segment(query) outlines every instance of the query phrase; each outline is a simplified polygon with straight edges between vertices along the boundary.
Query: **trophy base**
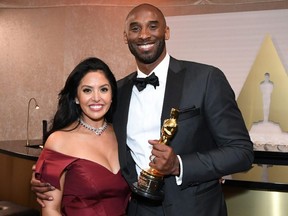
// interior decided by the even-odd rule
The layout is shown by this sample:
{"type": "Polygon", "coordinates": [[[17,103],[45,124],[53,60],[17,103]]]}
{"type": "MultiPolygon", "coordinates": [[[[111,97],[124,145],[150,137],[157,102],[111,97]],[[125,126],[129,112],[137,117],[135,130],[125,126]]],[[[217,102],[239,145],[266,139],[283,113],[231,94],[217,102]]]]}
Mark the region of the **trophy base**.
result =
{"type": "Polygon", "coordinates": [[[142,188],[138,187],[138,182],[136,182],[131,186],[131,190],[135,193],[141,196],[145,197],[149,199],[160,201],[162,201],[164,198],[164,192],[162,190],[158,191],[153,191],[153,193],[152,193],[149,191],[142,188]]]}

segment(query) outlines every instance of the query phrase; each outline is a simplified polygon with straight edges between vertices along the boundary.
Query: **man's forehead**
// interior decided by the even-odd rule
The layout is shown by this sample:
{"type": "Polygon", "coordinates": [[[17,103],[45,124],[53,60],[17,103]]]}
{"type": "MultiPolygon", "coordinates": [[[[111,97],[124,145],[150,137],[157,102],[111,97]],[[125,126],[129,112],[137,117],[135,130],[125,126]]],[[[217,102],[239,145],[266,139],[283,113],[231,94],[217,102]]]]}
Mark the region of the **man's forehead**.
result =
{"type": "Polygon", "coordinates": [[[161,19],[157,13],[150,11],[145,11],[147,12],[142,11],[140,12],[138,12],[132,13],[128,16],[126,21],[127,21],[128,24],[135,23],[141,23],[145,22],[146,23],[157,22],[161,22],[161,19]]]}

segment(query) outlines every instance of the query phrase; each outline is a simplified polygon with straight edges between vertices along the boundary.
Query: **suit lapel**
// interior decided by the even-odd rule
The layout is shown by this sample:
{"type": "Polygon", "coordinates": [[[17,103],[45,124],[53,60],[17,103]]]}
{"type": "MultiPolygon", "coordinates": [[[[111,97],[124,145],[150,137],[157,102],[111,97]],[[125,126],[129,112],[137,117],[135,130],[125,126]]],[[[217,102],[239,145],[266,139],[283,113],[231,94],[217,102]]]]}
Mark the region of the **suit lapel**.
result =
{"type": "MultiPolygon", "coordinates": [[[[123,174],[125,174],[125,177],[130,183],[134,176],[130,176],[131,172],[130,172],[128,167],[127,166],[127,156],[128,148],[126,144],[127,134],[127,127],[129,108],[132,91],[133,85],[133,77],[137,76],[136,75],[136,71],[135,73],[133,73],[123,80],[122,79],[123,82],[118,83],[118,104],[114,119],[113,120],[113,124],[119,147],[118,149],[119,153],[119,158],[121,169],[123,174]]],[[[134,169],[132,168],[130,167],[130,169],[134,169]]]]}
{"type": "Polygon", "coordinates": [[[171,108],[174,108],[179,109],[182,93],[183,84],[184,80],[184,73],[179,73],[182,69],[180,62],[175,59],[171,57],[170,60],[168,72],[166,85],[164,99],[162,113],[161,120],[161,124],[162,126],[164,120],[170,117],[171,108]]]}
{"type": "Polygon", "coordinates": [[[128,81],[122,88],[118,95],[118,102],[119,104],[117,112],[117,122],[114,122],[118,125],[119,123],[119,127],[117,127],[119,134],[118,134],[121,139],[125,139],[125,144],[126,142],[126,133],[127,135],[126,126],[127,126],[129,109],[130,101],[132,92],[133,84],[132,80],[128,80],[128,81]]]}

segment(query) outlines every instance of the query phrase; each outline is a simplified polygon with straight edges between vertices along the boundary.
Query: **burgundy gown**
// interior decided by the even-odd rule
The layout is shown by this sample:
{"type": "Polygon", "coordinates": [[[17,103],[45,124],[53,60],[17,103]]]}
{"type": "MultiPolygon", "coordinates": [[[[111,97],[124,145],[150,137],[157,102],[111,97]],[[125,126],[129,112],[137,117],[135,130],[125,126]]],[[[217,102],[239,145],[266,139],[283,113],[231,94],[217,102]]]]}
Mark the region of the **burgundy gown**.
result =
{"type": "Polygon", "coordinates": [[[70,156],[44,148],[36,164],[36,178],[44,182],[48,182],[52,185],[59,189],[60,187],[60,176],[63,171],[66,171],[65,184],[63,190],[63,195],[61,207],[61,211],[62,215],[73,216],[116,216],[125,215],[126,208],[129,200],[130,192],[129,187],[119,171],[115,175],[111,171],[99,164],[85,159],[77,158],[70,156]]]}

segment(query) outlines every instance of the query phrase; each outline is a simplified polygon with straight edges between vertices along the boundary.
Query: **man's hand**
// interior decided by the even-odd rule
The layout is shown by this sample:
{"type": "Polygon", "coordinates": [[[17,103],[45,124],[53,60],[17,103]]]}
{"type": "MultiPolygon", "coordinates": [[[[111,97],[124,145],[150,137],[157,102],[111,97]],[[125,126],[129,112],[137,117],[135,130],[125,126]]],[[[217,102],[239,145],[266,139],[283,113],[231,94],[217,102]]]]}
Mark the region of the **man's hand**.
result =
{"type": "Polygon", "coordinates": [[[180,174],[179,161],[177,156],[171,147],[167,145],[163,144],[159,144],[159,140],[150,140],[148,141],[153,147],[151,154],[155,156],[154,158],[149,164],[150,167],[155,169],[164,175],[172,175],[177,176],[180,174]]]}
{"type": "Polygon", "coordinates": [[[49,196],[46,195],[45,192],[54,190],[56,188],[47,183],[43,183],[36,179],[35,176],[35,165],[33,165],[32,168],[32,177],[30,182],[31,186],[31,190],[36,194],[37,198],[37,202],[43,207],[45,207],[43,200],[53,200],[53,197],[49,196]]]}

